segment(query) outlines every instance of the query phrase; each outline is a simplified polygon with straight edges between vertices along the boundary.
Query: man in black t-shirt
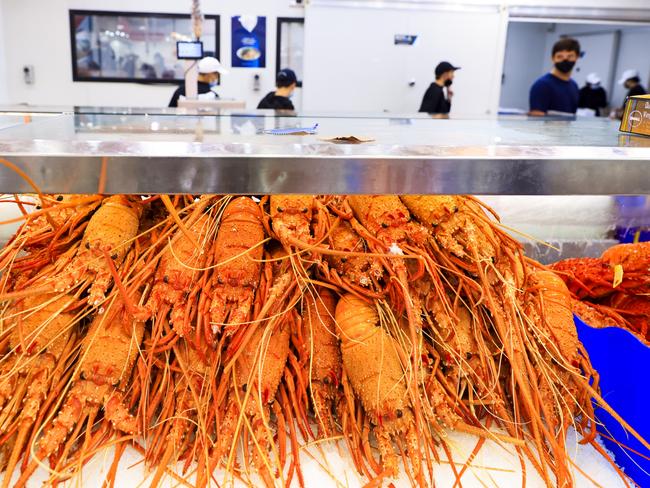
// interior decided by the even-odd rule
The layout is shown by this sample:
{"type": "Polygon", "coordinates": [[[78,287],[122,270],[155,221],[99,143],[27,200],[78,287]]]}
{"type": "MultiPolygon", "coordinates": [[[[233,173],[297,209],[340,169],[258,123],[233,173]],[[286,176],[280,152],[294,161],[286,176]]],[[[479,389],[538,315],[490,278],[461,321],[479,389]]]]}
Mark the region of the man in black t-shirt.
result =
{"type": "Polygon", "coordinates": [[[553,113],[570,114],[576,114],[579,100],[579,89],[577,83],[570,77],[581,54],[581,48],[578,41],[569,37],[562,37],[553,44],[551,58],[553,65],[552,69],[537,79],[530,88],[529,95],[529,116],[546,116],[553,113]]]}
{"type": "Polygon", "coordinates": [[[436,79],[429,87],[425,93],[420,107],[419,112],[425,112],[433,114],[448,114],[450,110],[453,93],[450,88],[454,76],[454,72],[461,68],[453,66],[450,62],[443,61],[436,66],[435,73],[436,79]]]}
{"type": "Polygon", "coordinates": [[[601,81],[596,73],[589,73],[586,78],[586,84],[580,89],[579,94],[578,108],[586,108],[594,110],[596,116],[600,116],[604,114],[600,112],[607,104],[607,95],[605,90],[601,85],[601,81]]]}
{"type": "Polygon", "coordinates": [[[294,107],[290,99],[297,85],[297,78],[295,72],[290,69],[286,68],[280,71],[279,71],[276,77],[276,90],[268,93],[259,103],[257,109],[263,109],[290,110],[294,110],[294,107]]]}

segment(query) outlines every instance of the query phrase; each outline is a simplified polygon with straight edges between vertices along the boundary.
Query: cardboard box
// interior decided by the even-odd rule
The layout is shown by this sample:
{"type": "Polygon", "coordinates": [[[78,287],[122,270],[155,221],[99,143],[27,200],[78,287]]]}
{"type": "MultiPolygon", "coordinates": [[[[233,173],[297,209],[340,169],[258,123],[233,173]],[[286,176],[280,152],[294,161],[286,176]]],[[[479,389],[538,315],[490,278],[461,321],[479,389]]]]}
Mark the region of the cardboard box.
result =
{"type": "Polygon", "coordinates": [[[629,97],[626,102],[624,111],[619,131],[635,134],[650,136],[650,94],[629,97]]]}

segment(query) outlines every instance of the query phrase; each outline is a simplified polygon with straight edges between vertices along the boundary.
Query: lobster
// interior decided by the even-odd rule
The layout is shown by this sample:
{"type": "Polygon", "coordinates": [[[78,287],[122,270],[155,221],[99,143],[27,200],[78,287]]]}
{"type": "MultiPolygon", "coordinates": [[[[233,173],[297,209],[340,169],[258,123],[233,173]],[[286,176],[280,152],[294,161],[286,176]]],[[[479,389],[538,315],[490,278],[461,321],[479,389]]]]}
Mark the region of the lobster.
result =
{"type": "Polygon", "coordinates": [[[619,291],[629,294],[647,294],[650,290],[650,278],[647,273],[650,265],[650,243],[644,242],[631,244],[620,244],[605,250],[600,258],[573,258],[559,261],[550,265],[551,269],[560,275],[574,295],[579,299],[597,300],[615,292],[619,291]]]}
{"type": "Polygon", "coordinates": [[[78,425],[82,425],[85,418],[92,419],[100,406],[104,407],[104,417],[112,424],[113,428],[128,434],[134,434],[139,431],[137,421],[129,412],[123,402],[123,396],[128,384],[144,333],[144,322],[135,320],[126,312],[123,300],[114,298],[109,305],[105,314],[96,315],[83,340],[80,355],[73,384],[66,396],[55,421],[50,425],[46,425],[36,451],[36,458],[30,463],[15,486],[22,486],[38,466],[39,461],[53,454],[78,425]]]}
{"type": "MultiPolygon", "coordinates": [[[[1,452],[13,467],[23,458],[22,484],[35,466],[24,453],[33,452],[38,462],[48,457],[56,482],[75,470],[119,431],[119,446],[109,478],[113,477],[124,442],[137,432],[148,441],[142,449],[157,485],[173,458],[183,462],[183,475],[197,462],[197,486],[207,486],[217,465],[253,484],[246,474],[256,470],[265,485],[289,484],[295,473],[303,486],[298,454],[328,439],[343,438],[359,471],[374,487],[398,472],[400,453],[412,484],[432,483],[437,447],[447,449],[445,429],[467,432],[480,436],[474,455],[486,437],[514,445],[523,464],[526,455],[547,484],[572,485],[565,445],[566,427],[571,424],[596,448],[592,400],[610,412],[597,390],[594,371],[572,328],[568,292],[554,276],[521,255],[521,248],[489,217],[489,209],[470,197],[314,196],[276,195],[255,206],[250,199],[159,195],[140,198],[71,197],[58,203],[47,197],[31,222],[42,217],[29,236],[26,227],[3,256],[2,290],[6,301],[0,315],[10,330],[0,329],[0,395],[11,395],[0,415],[1,452]],[[126,201],[143,210],[134,238],[121,241],[132,250],[116,262],[102,243],[82,258],[88,232],[100,233],[90,222],[109,210],[120,216],[126,201]],[[91,279],[109,271],[102,312],[82,300],[91,279]],[[45,311],[41,323],[66,319],[57,329],[68,338],[61,349],[44,326],[29,334],[31,309],[45,311]],[[65,231],[55,215],[71,200],[94,206],[92,211],[80,208],[65,231]],[[68,280],[73,270],[82,282],[55,293],[52,281],[68,280]],[[107,266],[98,271],[79,271],[77,262],[89,258],[107,266]],[[506,430],[508,435],[488,431],[493,421],[506,430]],[[287,445],[290,436],[292,461],[287,471],[287,445]],[[54,236],[51,255],[44,236],[54,236]],[[90,328],[82,317],[95,312],[90,328]],[[142,322],[153,317],[148,330],[142,322]]],[[[614,287],[593,304],[628,320],[644,317],[643,304],[630,290],[643,290],[643,280],[638,288],[614,287]],[[626,313],[623,307],[638,306],[638,312],[626,313]]],[[[640,277],[641,270],[618,248],[605,263],[617,279],[640,277]]],[[[455,471],[458,485],[472,455],[462,470],[455,471]]],[[[643,260],[642,245],[634,258],[643,260]]]]}
{"type": "Polygon", "coordinates": [[[311,223],[315,201],[314,196],[310,195],[271,195],[269,204],[272,227],[280,242],[285,246],[291,247],[297,242],[300,244],[313,242],[311,231],[311,223]]]}
{"type": "MultiPolygon", "coordinates": [[[[206,262],[207,254],[203,247],[197,249],[193,242],[185,236],[184,230],[178,229],[164,250],[157,267],[151,292],[143,310],[137,317],[143,320],[148,319],[152,314],[156,314],[156,320],[163,320],[168,314],[171,308],[170,319],[174,330],[179,336],[183,337],[189,334],[191,330],[187,316],[189,312],[187,298],[192,287],[199,279],[206,262]]],[[[211,242],[216,229],[216,225],[210,214],[202,212],[208,201],[203,205],[197,207],[188,219],[187,230],[201,246],[206,246],[211,242]]]]}
{"type": "Polygon", "coordinates": [[[339,389],[342,365],[341,354],[334,316],[336,305],[336,299],[333,293],[323,288],[316,288],[313,294],[309,292],[304,295],[303,299],[302,326],[300,355],[311,392],[312,405],[317,422],[319,437],[324,438],[331,437],[334,431],[335,425],[331,410],[340,400],[340,393],[339,389]]]}
{"type": "Polygon", "coordinates": [[[40,285],[4,294],[0,298],[4,300],[42,293],[67,292],[73,287],[81,283],[84,288],[89,285],[87,302],[92,306],[96,306],[104,301],[106,293],[112,282],[115,271],[123,261],[137,235],[140,217],[142,213],[142,203],[128,196],[116,195],[105,199],[100,206],[91,217],[84,231],[80,244],[76,249],[70,263],[65,269],[51,277],[42,277],[40,285]]]}
{"type": "Polygon", "coordinates": [[[131,198],[117,195],[107,198],[93,215],[90,220],[82,238],[79,250],[72,263],[70,272],[64,274],[57,279],[54,286],[55,290],[60,291],[68,289],[72,284],[77,282],[83,277],[92,281],[89,292],[88,303],[95,306],[102,302],[111,283],[113,276],[109,268],[112,266],[119,267],[130,248],[139,228],[139,222],[142,212],[142,206],[140,202],[131,198]],[[104,258],[107,253],[110,257],[111,262],[104,258]]]}
{"type": "Polygon", "coordinates": [[[224,211],[214,247],[214,262],[216,267],[212,279],[212,299],[210,308],[212,331],[215,336],[224,324],[229,335],[238,325],[247,323],[250,317],[254,296],[260,281],[261,263],[263,254],[264,230],[260,208],[249,197],[241,197],[229,202],[224,211]]]}
{"type": "Polygon", "coordinates": [[[253,453],[253,463],[267,486],[273,486],[273,474],[269,472],[265,461],[268,447],[272,442],[269,425],[269,407],[274,401],[275,395],[281,380],[289,352],[290,332],[294,312],[290,311],[283,318],[263,325],[254,325],[255,333],[244,347],[244,351],[239,356],[232,370],[232,380],[226,403],[227,407],[221,422],[216,444],[212,452],[210,466],[214,466],[228,453],[231,457],[234,445],[233,441],[239,434],[244,423],[255,443],[255,449],[253,453]]]}
{"type": "Polygon", "coordinates": [[[596,326],[621,326],[640,336],[644,341],[649,339],[650,303],[646,296],[650,291],[650,281],[648,270],[650,259],[650,242],[642,242],[630,244],[620,244],[605,250],[600,258],[572,258],[553,263],[550,267],[566,284],[575,299],[574,310],[578,315],[589,323],[596,326]]]}
{"type": "MultiPolygon", "coordinates": [[[[484,209],[491,210],[467,196],[416,196],[401,196],[406,206],[427,228],[430,233],[429,243],[437,260],[447,269],[448,281],[466,297],[469,307],[482,315],[485,307],[491,320],[478,322],[486,329],[481,334],[493,336],[502,354],[509,363],[511,379],[505,385],[516,385],[509,394],[516,399],[509,410],[515,414],[508,414],[499,401],[495,405],[506,417],[505,426],[513,438],[521,439],[528,435],[537,448],[537,454],[526,447],[524,451],[544,481],[549,482],[547,466],[554,465],[554,473],[563,484],[569,475],[565,460],[564,446],[555,441],[551,417],[538,415],[539,391],[533,388],[539,375],[552,376],[551,365],[539,359],[541,345],[531,338],[530,325],[535,319],[527,315],[540,301],[539,294],[527,294],[523,292],[527,282],[526,263],[519,243],[499,229],[487,216],[484,209]],[[529,432],[525,433],[513,422],[514,418],[529,418],[529,432]]],[[[493,360],[483,362],[483,371],[489,373],[492,383],[499,373],[493,360]]]]}
{"type": "Polygon", "coordinates": [[[335,207],[331,206],[334,211],[339,213],[339,217],[331,224],[328,217],[328,242],[331,248],[335,253],[328,251],[320,250],[325,256],[325,260],[330,267],[322,273],[328,281],[349,291],[362,295],[374,294],[373,290],[381,296],[382,288],[381,283],[384,277],[384,269],[380,261],[375,257],[366,256],[367,245],[365,241],[354,229],[350,221],[353,215],[341,213],[335,207]]]}
{"type": "MultiPolygon", "coordinates": [[[[196,351],[195,347],[184,342],[174,347],[176,362],[172,370],[176,372],[165,386],[161,385],[160,390],[168,392],[164,398],[159,398],[163,403],[160,407],[160,412],[156,420],[157,425],[163,427],[162,431],[166,435],[158,435],[158,429],[152,429],[152,441],[147,448],[146,457],[148,464],[158,465],[150,485],[154,487],[158,485],[172,459],[180,459],[184,452],[187,452],[187,464],[196,457],[201,462],[197,476],[197,486],[204,486],[209,475],[205,470],[206,460],[202,456],[209,447],[207,423],[211,404],[215,401],[212,397],[213,382],[218,376],[217,368],[206,361],[206,355],[196,351]],[[194,447],[189,443],[194,440],[194,447]]],[[[163,378],[167,378],[169,374],[162,374],[163,378]]]]}
{"type": "Polygon", "coordinates": [[[398,460],[391,443],[392,438],[398,440],[403,436],[416,479],[424,486],[423,475],[420,462],[421,456],[420,442],[416,433],[412,403],[404,377],[404,370],[398,353],[399,345],[379,324],[379,317],[375,309],[354,295],[349,294],[342,296],[337,305],[335,314],[340,336],[343,366],[354,391],[361,401],[365,411],[371,421],[380,452],[383,469],[382,477],[386,476],[395,477],[398,472],[398,460]]]}
{"type": "Polygon", "coordinates": [[[22,298],[12,309],[14,313],[13,322],[9,327],[9,340],[10,352],[3,360],[0,376],[0,433],[6,433],[16,420],[18,428],[11,451],[7,458],[7,474],[3,481],[3,487],[8,485],[12,473],[21,455],[26,439],[34,429],[43,403],[50,394],[52,388],[64,375],[72,347],[76,341],[75,326],[80,319],[67,309],[74,301],[74,296],[46,294],[22,298]]]}
{"type": "MultiPolygon", "coordinates": [[[[53,261],[73,243],[84,231],[86,224],[82,222],[95,210],[102,200],[102,196],[80,195],[60,195],[54,196],[42,195],[40,202],[36,207],[36,211],[29,214],[25,211],[25,221],[6,245],[0,254],[0,269],[5,269],[10,263],[12,272],[25,271],[39,267],[53,261]],[[18,256],[21,250],[28,251],[30,255],[24,257],[18,256]],[[47,202],[48,207],[40,209],[47,202]]],[[[16,202],[21,209],[28,202],[17,200],[16,202]]]]}

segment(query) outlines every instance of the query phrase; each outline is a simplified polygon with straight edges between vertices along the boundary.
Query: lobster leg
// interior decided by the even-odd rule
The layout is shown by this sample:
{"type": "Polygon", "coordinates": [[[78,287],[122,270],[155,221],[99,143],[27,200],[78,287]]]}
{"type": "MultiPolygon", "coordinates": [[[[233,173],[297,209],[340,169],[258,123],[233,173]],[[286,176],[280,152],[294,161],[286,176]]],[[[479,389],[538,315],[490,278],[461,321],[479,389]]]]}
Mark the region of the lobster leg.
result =
{"type": "Polygon", "coordinates": [[[168,440],[167,446],[161,457],[158,461],[158,465],[153,479],[149,487],[157,487],[166,471],[168,465],[175,453],[179,456],[181,454],[183,442],[187,433],[190,429],[189,422],[184,419],[176,419],[167,438],[168,440]]]}
{"type": "Polygon", "coordinates": [[[220,425],[220,432],[215,445],[210,456],[208,467],[209,471],[212,472],[227,453],[229,453],[231,448],[232,443],[235,436],[235,432],[238,423],[237,414],[236,401],[230,400],[228,408],[220,425]]]}
{"type": "Polygon", "coordinates": [[[379,451],[380,451],[381,461],[384,472],[387,476],[395,477],[399,474],[398,458],[395,452],[390,434],[380,427],[375,427],[374,431],[379,451]]]}
{"type": "MultiPolygon", "coordinates": [[[[268,421],[268,412],[261,412],[253,415],[252,426],[255,446],[253,450],[252,463],[267,487],[271,487],[275,486],[274,479],[274,473],[271,472],[272,463],[268,456],[268,450],[270,442],[265,423],[268,421]]],[[[278,469],[282,470],[284,466],[279,466],[278,469]]]]}
{"type": "Polygon", "coordinates": [[[188,337],[191,333],[191,328],[189,322],[185,320],[188,311],[189,305],[184,299],[174,305],[170,314],[170,318],[169,320],[172,325],[173,330],[181,337],[188,337]]]}
{"type": "Polygon", "coordinates": [[[332,414],[332,400],[329,396],[328,385],[324,385],[319,382],[312,381],[311,385],[313,406],[315,415],[318,423],[318,434],[319,438],[331,438],[335,430],[335,423],[332,414]]]}
{"type": "MultiPolygon", "coordinates": [[[[295,409],[292,408],[289,402],[289,397],[286,392],[285,386],[281,385],[278,391],[278,394],[280,398],[283,412],[288,420],[287,424],[290,432],[291,448],[292,462],[296,472],[298,479],[299,486],[302,488],[305,486],[304,479],[300,465],[300,447],[294,420],[294,414],[292,413],[295,409]]],[[[286,486],[290,486],[291,481],[291,477],[290,475],[286,481],[286,486]]],[[[284,428],[284,425],[279,425],[278,429],[284,428]]]]}
{"type": "Polygon", "coordinates": [[[106,298],[105,295],[112,282],[112,274],[107,270],[101,270],[93,278],[89,291],[88,302],[91,306],[97,306],[106,298]]]}

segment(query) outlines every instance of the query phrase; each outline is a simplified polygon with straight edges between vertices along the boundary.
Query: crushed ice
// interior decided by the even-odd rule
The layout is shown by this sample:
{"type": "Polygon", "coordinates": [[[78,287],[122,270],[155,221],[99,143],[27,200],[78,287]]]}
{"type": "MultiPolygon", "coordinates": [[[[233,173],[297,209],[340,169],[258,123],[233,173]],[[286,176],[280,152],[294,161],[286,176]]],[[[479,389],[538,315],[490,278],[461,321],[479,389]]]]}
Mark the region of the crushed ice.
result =
{"type": "Polygon", "coordinates": [[[404,255],[404,253],[402,249],[396,244],[398,243],[393,242],[389,248],[389,252],[390,254],[399,255],[404,255]]]}

